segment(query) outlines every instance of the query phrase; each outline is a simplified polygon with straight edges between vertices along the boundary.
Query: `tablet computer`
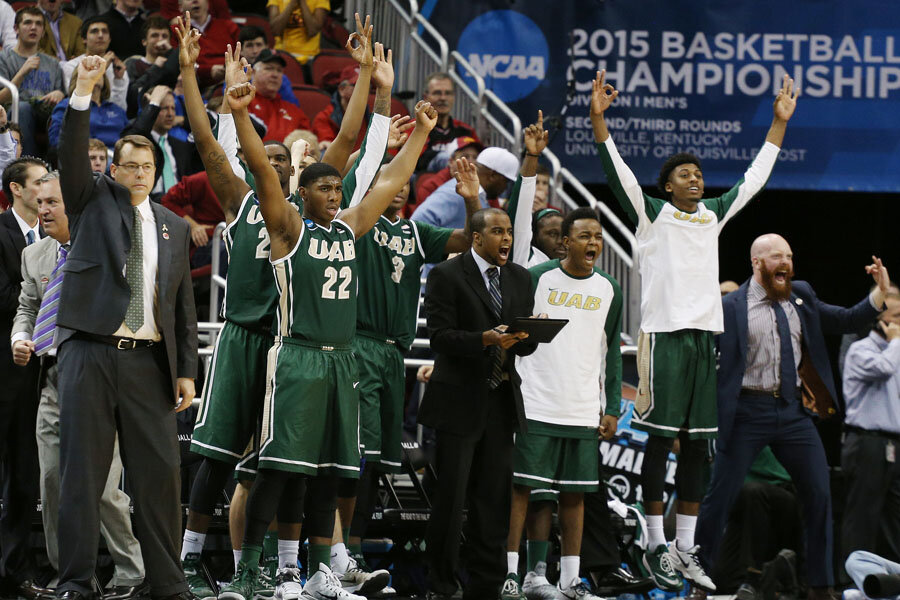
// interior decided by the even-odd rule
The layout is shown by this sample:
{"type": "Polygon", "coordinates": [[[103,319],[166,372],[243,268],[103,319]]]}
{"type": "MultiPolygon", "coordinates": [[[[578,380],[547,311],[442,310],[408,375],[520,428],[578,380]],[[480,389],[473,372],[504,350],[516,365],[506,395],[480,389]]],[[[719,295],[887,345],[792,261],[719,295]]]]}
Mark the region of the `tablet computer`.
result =
{"type": "Polygon", "coordinates": [[[509,326],[506,333],[525,332],[529,334],[528,341],[535,341],[541,343],[548,343],[552,341],[557,334],[569,321],[568,319],[560,319],[521,317],[515,319],[509,326]]]}

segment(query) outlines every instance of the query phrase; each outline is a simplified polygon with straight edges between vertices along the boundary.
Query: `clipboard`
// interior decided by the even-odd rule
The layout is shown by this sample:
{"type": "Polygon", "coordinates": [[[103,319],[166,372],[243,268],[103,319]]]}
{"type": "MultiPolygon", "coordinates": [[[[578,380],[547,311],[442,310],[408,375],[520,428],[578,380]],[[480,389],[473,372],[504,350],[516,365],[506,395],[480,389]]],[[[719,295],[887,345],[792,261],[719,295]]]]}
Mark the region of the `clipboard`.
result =
{"type": "Polygon", "coordinates": [[[507,328],[506,333],[525,332],[529,334],[528,341],[535,341],[541,343],[548,343],[552,341],[558,333],[569,321],[568,319],[534,318],[530,317],[518,317],[507,328]]]}

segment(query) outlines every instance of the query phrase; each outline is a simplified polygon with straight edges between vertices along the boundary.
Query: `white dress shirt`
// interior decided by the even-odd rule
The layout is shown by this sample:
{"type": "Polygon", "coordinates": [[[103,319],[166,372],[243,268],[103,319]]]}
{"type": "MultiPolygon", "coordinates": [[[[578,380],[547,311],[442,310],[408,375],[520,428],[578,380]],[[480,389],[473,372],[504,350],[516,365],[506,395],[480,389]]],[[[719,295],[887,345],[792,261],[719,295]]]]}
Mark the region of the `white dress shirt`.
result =
{"type": "Polygon", "coordinates": [[[41,239],[39,228],[40,223],[39,219],[34,226],[30,226],[18,213],[14,207],[11,209],[23,235],[27,239],[27,235],[28,231],[32,231],[34,235],[33,243],[41,239]]]}
{"type": "Polygon", "coordinates": [[[500,267],[489,263],[473,249],[471,253],[481,274],[487,290],[490,294],[490,281],[487,272],[490,268],[496,268],[499,276],[500,267]]]}
{"type": "MultiPolygon", "coordinates": [[[[155,317],[158,312],[158,289],[157,285],[158,265],[158,244],[155,218],[150,203],[149,196],[137,206],[142,226],[143,250],[143,295],[144,323],[135,333],[123,322],[113,335],[131,338],[161,340],[155,317]]],[[[127,265],[123,270],[123,275],[126,275],[127,265]]]]}

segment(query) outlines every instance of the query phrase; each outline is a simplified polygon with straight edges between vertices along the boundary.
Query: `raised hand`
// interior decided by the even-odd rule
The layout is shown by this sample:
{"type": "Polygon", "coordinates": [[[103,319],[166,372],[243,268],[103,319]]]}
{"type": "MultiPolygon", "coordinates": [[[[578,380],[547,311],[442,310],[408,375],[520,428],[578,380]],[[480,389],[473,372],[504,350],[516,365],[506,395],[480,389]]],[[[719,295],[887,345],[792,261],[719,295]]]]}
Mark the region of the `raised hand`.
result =
{"type": "Polygon", "coordinates": [[[252,68],[245,58],[241,57],[241,43],[238,41],[233,52],[230,44],[227,45],[227,49],[225,53],[225,83],[226,89],[236,85],[251,81],[252,75],[252,68]]]}
{"type": "Polygon", "coordinates": [[[121,79],[125,76],[126,68],[125,63],[118,59],[118,58],[113,51],[109,51],[104,54],[104,58],[108,64],[113,64],[113,71],[115,79],[121,79]]]}
{"type": "Polygon", "coordinates": [[[181,68],[194,67],[200,52],[200,48],[199,44],[200,34],[198,30],[190,27],[190,12],[185,12],[184,17],[180,16],[176,17],[174,27],[179,40],[179,63],[181,68]]]}
{"type": "Polygon", "coordinates": [[[610,106],[619,93],[611,84],[605,83],[605,69],[597,72],[594,82],[593,80],[590,113],[592,116],[597,115],[602,115],[610,106]]]}
{"type": "Polygon", "coordinates": [[[435,126],[437,122],[437,112],[430,102],[420,101],[415,105],[415,114],[417,127],[422,126],[426,132],[430,132],[435,126]]]}
{"type": "Polygon", "coordinates": [[[78,77],[75,92],[79,96],[91,94],[95,85],[105,74],[107,62],[102,56],[90,55],[92,56],[85,56],[79,63],[77,69],[78,77]]]}
{"type": "Polygon", "coordinates": [[[415,124],[410,116],[402,116],[398,114],[391,117],[391,122],[388,136],[387,149],[390,150],[402,147],[408,139],[410,131],[415,127],[415,124]]]}
{"type": "Polygon", "coordinates": [[[457,181],[456,192],[464,198],[471,198],[479,196],[480,185],[476,166],[474,162],[470,162],[464,157],[456,160],[456,170],[455,177],[457,181]]]}
{"type": "Polygon", "coordinates": [[[355,16],[357,27],[357,31],[351,34],[346,44],[346,48],[353,58],[359,63],[361,67],[373,67],[373,60],[371,40],[373,28],[370,23],[371,17],[367,15],[365,25],[362,24],[358,12],[355,16]],[[355,40],[356,46],[353,45],[355,40]]]}
{"type": "Polygon", "coordinates": [[[226,93],[227,100],[232,111],[239,110],[246,110],[255,95],[256,89],[254,85],[248,82],[229,87],[226,93]]]}
{"type": "Polygon", "coordinates": [[[539,109],[537,122],[528,126],[524,132],[524,140],[527,154],[539,155],[546,147],[549,139],[549,132],[543,129],[543,118],[542,111],[539,109]]]}
{"type": "Polygon", "coordinates": [[[775,118],[785,121],[790,119],[796,107],[796,102],[800,91],[799,86],[795,88],[793,79],[786,74],[783,76],[783,84],[775,98],[773,110],[775,118]]]}
{"type": "Polygon", "coordinates": [[[882,293],[887,294],[890,286],[890,280],[887,269],[884,266],[881,259],[873,255],[872,257],[873,263],[865,267],[866,272],[871,275],[876,284],[882,292],[882,293]]]}
{"type": "Polygon", "coordinates": [[[394,77],[394,71],[392,63],[392,51],[389,49],[385,55],[383,44],[379,43],[374,43],[374,65],[372,75],[372,80],[378,88],[389,90],[393,87],[394,77]]]}

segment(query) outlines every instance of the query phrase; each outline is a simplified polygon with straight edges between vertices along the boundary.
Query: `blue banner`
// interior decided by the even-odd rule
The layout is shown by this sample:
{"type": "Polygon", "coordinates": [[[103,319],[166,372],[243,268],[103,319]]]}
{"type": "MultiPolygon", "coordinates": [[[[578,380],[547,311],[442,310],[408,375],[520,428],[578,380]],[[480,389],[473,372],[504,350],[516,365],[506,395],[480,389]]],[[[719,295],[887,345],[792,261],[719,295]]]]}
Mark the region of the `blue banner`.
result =
{"type": "Polygon", "coordinates": [[[785,73],[793,77],[802,92],[769,187],[788,189],[900,192],[900,5],[894,0],[720,0],[701,2],[661,0],[588,0],[548,2],[544,0],[420,0],[422,12],[524,122],[532,123],[539,107],[555,126],[551,148],[577,177],[587,183],[604,182],[587,113],[594,71],[606,68],[608,81],[621,92],[606,118],[619,150],[642,184],[653,185],[664,158],[676,152],[689,151],[701,157],[707,187],[731,187],[740,177],[764,141],[772,116],[772,103],[785,73]]]}

